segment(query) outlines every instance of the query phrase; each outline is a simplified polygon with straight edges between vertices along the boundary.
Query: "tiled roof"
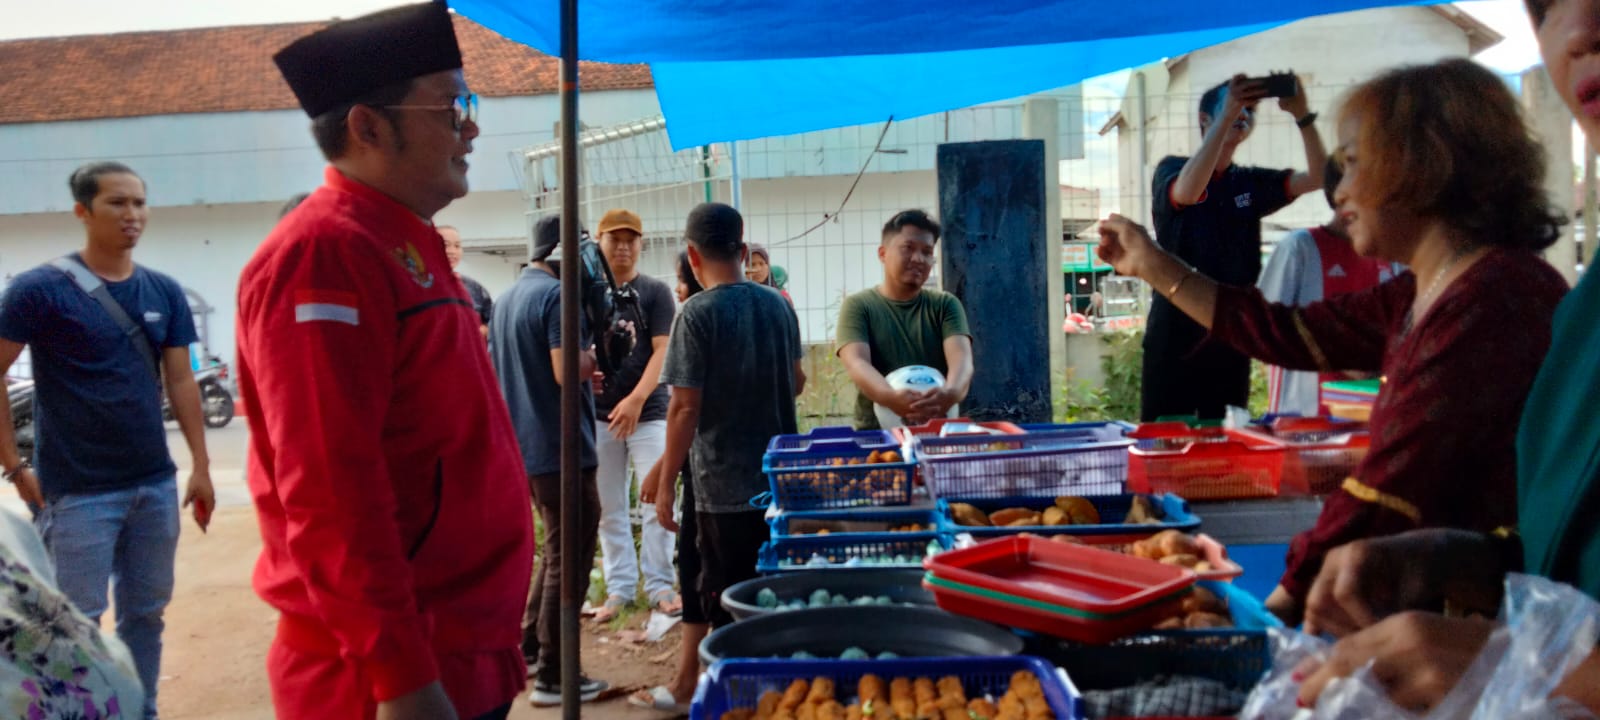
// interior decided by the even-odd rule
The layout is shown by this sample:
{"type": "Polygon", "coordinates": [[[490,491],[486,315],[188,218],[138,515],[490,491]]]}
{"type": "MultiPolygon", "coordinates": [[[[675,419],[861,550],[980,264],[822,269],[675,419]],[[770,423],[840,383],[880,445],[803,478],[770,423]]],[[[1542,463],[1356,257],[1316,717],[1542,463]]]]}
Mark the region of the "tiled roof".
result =
{"type": "MultiPolygon", "coordinates": [[[[271,55],[294,40],[328,24],[298,23],[0,41],[0,125],[189,113],[281,110],[299,107],[272,61],[271,55]]],[[[509,40],[458,14],[455,19],[468,84],[482,97],[552,94],[558,90],[559,60],[509,40]]],[[[651,73],[646,65],[619,65],[585,62],[579,67],[585,91],[652,88],[651,73]]]]}

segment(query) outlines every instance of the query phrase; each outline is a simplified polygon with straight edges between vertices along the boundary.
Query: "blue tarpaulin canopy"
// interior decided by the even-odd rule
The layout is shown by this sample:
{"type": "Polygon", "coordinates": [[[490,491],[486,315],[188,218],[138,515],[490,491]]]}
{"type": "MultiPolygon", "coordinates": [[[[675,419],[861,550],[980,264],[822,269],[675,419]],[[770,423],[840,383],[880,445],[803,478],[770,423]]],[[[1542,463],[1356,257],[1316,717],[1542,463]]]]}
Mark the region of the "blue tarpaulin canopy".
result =
{"type": "MultiPolygon", "coordinates": [[[[581,0],[578,21],[580,57],[589,61],[650,63],[673,147],[786,134],[918,116],[1065,86],[1093,76],[1226,41],[1304,17],[1403,3],[1381,0],[1236,0],[1226,3],[1167,0],[1110,3],[1075,0],[890,0],[839,2],[773,0],[581,0]]],[[[548,0],[448,0],[456,10],[508,38],[556,56],[560,51],[558,3],[548,0]]]]}

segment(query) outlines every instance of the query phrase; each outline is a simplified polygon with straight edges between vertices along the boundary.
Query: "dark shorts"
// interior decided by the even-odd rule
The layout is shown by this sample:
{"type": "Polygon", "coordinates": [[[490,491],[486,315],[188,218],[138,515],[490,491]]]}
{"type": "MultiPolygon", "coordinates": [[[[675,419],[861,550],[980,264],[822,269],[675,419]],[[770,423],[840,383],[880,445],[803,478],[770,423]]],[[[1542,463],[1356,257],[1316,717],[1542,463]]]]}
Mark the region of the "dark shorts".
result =
{"type": "Polygon", "coordinates": [[[705,609],[702,595],[696,590],[701,572],[701,558],[697,547],[698,541],[697,535],[698,521],[687,465],[682,475],[683,485],[679,494],[681,501],[679,531],[676,538],[678,583],[683,600],[682,621],[689,624],[705,624],[711,621],[705,609]]]}
{"type": "Polygon", "coordinates": [[[721,593],[730,586],[757,576],[756,565],[761,545],[770,539],[770,529],[765,520],[765,510],[752,510],[724,513],[697,513],[696,518],[700,571],[695,587],[707,619],[714,628],[733,623],[734,618],[720,605],[721,593]]]}

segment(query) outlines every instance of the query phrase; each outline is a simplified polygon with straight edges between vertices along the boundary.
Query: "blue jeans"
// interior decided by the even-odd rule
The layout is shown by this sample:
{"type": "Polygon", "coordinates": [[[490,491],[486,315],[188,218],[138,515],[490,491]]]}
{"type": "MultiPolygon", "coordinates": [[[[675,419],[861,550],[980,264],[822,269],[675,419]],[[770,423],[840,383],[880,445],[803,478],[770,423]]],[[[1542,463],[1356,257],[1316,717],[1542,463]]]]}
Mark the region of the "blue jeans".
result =
{"type": "Polygon", "coordinates": [[[97,623],[107,607],[108,585],[115,594],[117,636],[129,647],[146,694],[144,718],[156,718],[156,699],[162,647],[163,613],[173,593],[175,556],[180,524],[176,478],[128,489],[97,493],[63,495],[48,501],[35,520],[55,567],[59,588],[85,616],[97,623]]]}

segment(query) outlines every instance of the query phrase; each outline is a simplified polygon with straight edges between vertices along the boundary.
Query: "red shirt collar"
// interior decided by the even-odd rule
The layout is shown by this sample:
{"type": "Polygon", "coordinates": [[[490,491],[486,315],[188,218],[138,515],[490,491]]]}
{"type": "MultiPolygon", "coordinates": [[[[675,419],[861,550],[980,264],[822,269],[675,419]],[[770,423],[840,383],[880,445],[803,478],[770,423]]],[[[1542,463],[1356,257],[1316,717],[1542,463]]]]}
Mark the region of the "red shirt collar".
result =
{"type": "Polygon", "coordinates": [[[415,221],[422,226],[431,229],[435,226],[431,221],[424,220],[408,207],[373,187],[347,176],[333,165],[328,165],[324,172],[325,186],[331,189],[356,196],[363,201],[375,204],[380,210],[402,215],[415,221]]]}

